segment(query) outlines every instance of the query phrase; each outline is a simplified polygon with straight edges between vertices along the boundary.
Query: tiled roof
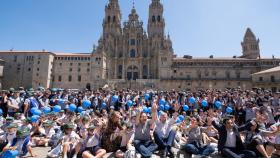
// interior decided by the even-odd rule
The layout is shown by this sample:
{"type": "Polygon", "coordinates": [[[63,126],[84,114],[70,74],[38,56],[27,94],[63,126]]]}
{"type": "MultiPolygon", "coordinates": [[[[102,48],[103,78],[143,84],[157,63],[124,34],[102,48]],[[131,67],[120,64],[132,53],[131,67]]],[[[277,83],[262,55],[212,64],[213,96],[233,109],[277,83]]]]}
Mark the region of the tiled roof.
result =
{"type": "Polygon", "coordinates": [[[262,74],[275,72],[279,72],[280,74],[280,66],[278,66],[276,67],[262,71],[255,73],[252,75],[262,74]]]}
{"type": "Polygon", "coordinates": [[[55,55],[58,56],[89,56],[92,54],[90,53],[59,53],[55,52],[55,55]]]}

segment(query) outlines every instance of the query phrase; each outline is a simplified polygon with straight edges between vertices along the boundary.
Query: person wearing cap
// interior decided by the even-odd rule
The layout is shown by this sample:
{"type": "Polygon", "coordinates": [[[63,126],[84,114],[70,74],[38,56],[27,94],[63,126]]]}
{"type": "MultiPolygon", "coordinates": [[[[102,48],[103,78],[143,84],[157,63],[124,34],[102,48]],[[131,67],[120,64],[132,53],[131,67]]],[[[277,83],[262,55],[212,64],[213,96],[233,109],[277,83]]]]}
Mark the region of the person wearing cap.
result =
{"type": "Polygon", "coordinates": [[[34,155],[31,147],[30,136],[30,134],[28,130],[24,128],[20,128],[22,129],[18,129],[16,133],[16,138],[13,139],[11,145],[7,145],[3,150],[3,153],[8,150],[17,150],[19,152],[18,156],[21,157],[25,156],[29,153],[31,156],[32,157],[36,157],[36,155],[34,155]]]}
{"type": "Polygon", "coordinates": [[[43,146],[47,147],[48,145],[48,143],[51,137],[55,134],[55,129],[54,131],[53,124],[54,124],[53,121],[47,120],[43,122],[43,126],[41,129],[40,127],[41,135],[40,137],[36,137],[32,138],[32,140],[36,146],[43,146]]]}
{"type": "Polygon", "coordinates": [[[40,106],[40,105],[35,95],[35,93],[36,92],[32,91],[32,89],[28,89],[30,90],[28,92],[27,90],[28,96],[27,100],[26,98],[23,104],[23,112],[25,116],[30,116],[32,115],[30,111],[30,109],[32,109],[34,107],[38,108],[39,110],[40,106]]]}
{"type": "MultiPolygon", "coordinates": [[[[76,151],[80,151],[81,155],[78,154],[78,156],[85,158],[90,158],[94,157],[97,158],[101,158],[106,154],[106,150],[101,148],[100,143],[101,145],[101,133],[102,125],[99,121],[96,125],[89,125],[89,127],[87,129],[87,136],[83,139],[79,145],[77,145],[76,151]]],[[[76,158],[75,154],[73,158],[76,158]]]]}
{"type": "Polygon", "coordinates": [[[3,125],[1,127],[2,130],[6,131],[7,126],[8,126],[12,123],[14,122],[14,118],[12,117],[6,117],[6,118],[3,125]]]}
{"type": "Polygon", "coordinates": [[[5,146],[8,145],[10,146],[12,142],[12,141],[16,136],[17,128],[18,128],[17,124],[13,123],[12,123],[8,125],[6,129],[7,129],[5,133],[3,134],[5,135],[1,135],[0,138],[0,151],[2,151],[5,146]]]}
{"type": "Polygon", "coordinates": [[[257,156],[256,155],[253,151],[247,150],[245,148],[240,135],[240,132],[247,130],[249,130],[252,125],[252,121],[239,127],[234,123],[234,119],[231,117],[225,117],[223,120],[222,124],[219,124],[215,122],[217,121],[212,120],[212,125],[217,129],[219,133],[218,146],[218,151],[221,152],[222,156],[228,158],[238,158],[242,155],[247,158],[254,158],[257,156]]]}
{"type": "Polygon", "coordinates": [[[81,123],[76,124],[78,125],[78,130],[79,128],[78,134],[82,137],[86,135],[87,129],[89,127],[90,123],[90,117],[86,116],[82,116],[79,120],[80,121],[81,119],[81,123]]]}
{"type": "Polygon", "coordinates": [[[18,91],[14,91],[14,92],[8,99],[7,105],[8,107],[8,115],[12,117],[14,117],[14,115],[15,113],[20,111],[22,103],[23,103],[23,98],[21,98],[18,91]]]}
{"type": "Polygon", "coordinates": [[[80,139],[79,135],[75,132],[75,128],[74,124],[70,123],[66,123],[63,128],[64,134],[64,136],[62,138],[62,158],[68,158],[68,155],[72,155],[74,153],[72,152],[78,153],[78,151],[75,151],[75,147],[78,143],[80,139]]]}

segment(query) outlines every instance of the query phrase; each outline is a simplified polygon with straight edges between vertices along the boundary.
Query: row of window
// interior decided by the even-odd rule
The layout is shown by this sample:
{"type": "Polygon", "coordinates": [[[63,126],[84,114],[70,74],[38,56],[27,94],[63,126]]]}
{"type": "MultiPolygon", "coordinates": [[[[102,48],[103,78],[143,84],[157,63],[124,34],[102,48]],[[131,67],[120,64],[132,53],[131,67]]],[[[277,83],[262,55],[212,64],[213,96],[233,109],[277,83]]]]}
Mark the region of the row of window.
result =
{"type": "Polygon", "coordinates": [[[90,61],[90,57],[55,57],[55,60],[75,60],[78,61],[76,60],[81,61],[90,61]]]}
{"type": "Polygon", "coordinates": [[[261,62],[263,61],[253,62],[249,62],[245,61],[247,62],[174,62],[173,65],[178,67],[187,66],[241,66],[239,67],[246,66],[257,66],[261,64],[262,65],[272,65],[274,64],[273,61],[265,61],[261,62]]]}
{"type": "MultiPolygon", "coordinates": [[[[73,66],[73,63],[68,64],[71,66],[73,66]]],[[[78,66],[81,66],[81,63],[78,63],[78,66]]],[[[87,66],[90,66],[90,63],[87,63],[87,66]]],[[[59,63],[60,66],[62,66],[62,63],[59,63]]]]}
{"type": "MultiPolygon", "coordinates": [[[[225,72],[226,78],[230,79],[229,78],[231,77],[230,72],[225,72]]],[[[241,78],[241,73],[239,72],[234,73],[236,74],[236,78],[241,78]]],[[[198,78],[202,78],[202,76],[201,72],[197,72],[197,74],[198,78]]],[[[217,73],[218,72],[214,71],[213,70],[212,75],[216,77],[217,73]]],[[[205,72],[205,76],[208,77],[209,76],[209,72],[205,72]]],[[[177,72],[177,70],[173,70],[173,73],[176,74],[177,72]]],[[[183,74],[181,71],[180,75],[183,76],[183,74]]],[[[188,76],[187,74],[187,78],[190,78],[189,74],[188,76]]]]}
{"type": "MultiPolygon", "coordinates": [[[[69,71],[72,72],[74,70],[71,68],[69,68],[69,71]]],[[[78,68],[77,71],[80,72],[81,70],[81,68],[78,68]]],[[[87,68],[87,72],[90,72],[90,70],[91,69],[87,68]]]]}
{"type": "MultiPolygon", "coordinates": [[[[82,78],[82,76],[80,75],[77,76],[77,81],[80,82],[81,82],[82,78]]],[[[72,77],[70,74],[68,77],[68,82],[72,82],[72,77]]],[[[58,82],[62,82],[62,76],[58,76],[58,82]]],[[[52,80],[54,83],[55,79],[55,76],[53,76],[52,80]]]]}
{"type": "MultiPolygon", "coordinates": [[[[275,82],[275,76],[270,76],[270,80],[271,82],[275,82]]],[[[264,81],[263,77],[259,77],[259,81],[261,82],[264,81]]]]}
{"type": "Polygon", "coordinates": [[[152,22],[156,22],[156,21],[160,22],[161,20],[161,16],[157,16],[156,18],[156,16],[152,16],[152,22]]]}

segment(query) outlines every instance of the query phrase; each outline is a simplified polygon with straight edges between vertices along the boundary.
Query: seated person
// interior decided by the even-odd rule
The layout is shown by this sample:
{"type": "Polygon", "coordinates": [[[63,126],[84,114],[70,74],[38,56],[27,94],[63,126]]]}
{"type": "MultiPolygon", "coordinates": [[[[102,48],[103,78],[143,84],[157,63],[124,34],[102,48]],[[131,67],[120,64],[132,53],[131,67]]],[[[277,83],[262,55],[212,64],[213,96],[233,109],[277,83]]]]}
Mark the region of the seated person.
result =
{"type": "Polygon", "coordinates": [[[77,155],[79,151],[75,150],[75,148],[78,143],[80,139],[79,135],[74,131],[75,126],[71,123],[66,123],[63,128],[64,134],[64,136],[62,138],[62,157],[64,158],[68,158],[68,155],[77,155]]]}
{"type": "Polygon", "coordinates": [[[208,156],[214,152],[215,150],[215,148],[213,146],[205,144],[204,139],[203,131],[207,130],[206,129],[205,127],[201,127],[199,124],[200,122],[200,118],[198,117],[192,117],[191,120],[190,125],[187,127],[186,127],[184,132],[188,132],[188,137],[186,145],[183,148],[186,152],[195,155],[208,156]]]}
{"type": "Polygon", "coordinates": [[[16,136],[17,128],[18,128],[17,124],[12,123],[8,126],[7,126],[6,130],[7,128],[7,130],[4,134],[0,136],[0,151],[2,151],[4,147],[8,145],[9,146],[11,145],[13,140],[16,136]]]}
{"type": "Polygon", "coordinates": [[[87,136],[80,146],[78,146],[77,150],[79,150],[78,148],[80,147],[80,149],[82,152],[82,157],[85,158],[101,158],[106,154],[106,150],[101,148],[100,145],[100,131],[102,127],[101,126],[95,127],[94,125],[90,125],[88,129],[87,130],[87,136]]]}
{"type": "Polygon", "coordinates": [[[173,113],[173,117],[169,119],[167,113],[163,112],[161,112],[161,114],[159,118],[156,123],[156,126],[154,134],[155,141],[159,147],[159,149],[162,149],[163,151],[163,157],[166,157],[169,152],[170,156],[170,157],[174,157],[174,153],[171,150],[171,148],[174,142],[176,134],[176,131],[172,129],[173,125],[176,123],[177,115],[177,109],[175,113],[173,113]]]}
{"type": "Polygon", "coordinates": [[[262,136],[266,135],[265,131],[260,131],[257,123],[254,123],[250,128],[250,130],[246,132],[245,139],[245,144],[247,149],[255,152],[257,157],[269,158],[269,156],[266,151],[264,145],[264,141],[262,136]]]}
{"type": "Polygon", "coordinates": [[[218,146],[218,150],[221,152],[223,157],[228,158],[238,158],[242,155],[247,158],[254,158],[257,156],[256,155],[253,151],[247,150],[246,151],[239,132],[244,131],[249,129],[251,125],[251,122],[239,127],[234,124],[234,120],[235,119],[230,116],[226,116],[223,120],[223,124],[218,124],[214,121],[212,121],[213,126],[218,130],[219,134],[218,146]]]}
{"type": "Polygon", "coordinates": [[[143,158],[146,158],[151,157],[154,152],[158,147],[158,145],[157,144],[153,142],[151,135],[151,129],[156,121],[157,121],[157,106],[155,102],[152,108],[152,120],[149,120],[146,113],[142,112],[142,108],[140,106],[137,110],[136,125],[135,129],[134,146],[137,152],[138,151],[140,153],[143,158]]]}
{"type": "Polygon", "coordinates": [[[34,141],[34,142],[36,146],[46,146],[47,148],[48,144],[48,143],[50,139],[52,136],[53,135],[55,134],[55,131],[53,127],[53,121],[48,120],[44,122],[43,123],[43,128],[41,128],[41,132],[42,132],[40,137],[35,137],[31,139],[34,141]]]}
{"type": "Polygon", "coordinates": [[[122,139],[121,143],[120,150],[117,150],[116,154],[115,152],[115,157],[118,158],[122,158],[124,157],[124,153],[128,150],[135,150],[135,148],[133,146],[134,135],[133,124],[129,122],[130,123],[125,123],[125,125],[124,129],[121,133],[122,139]]]}
{"type": "Polygon", "coordinates": [[[28,151],[30,153],[31,157],[36,157],[33,153],[32,151],[30,139],[30,133],[27,129],[23,128],[22,128],[18,130],[16,134],[16,139],[15,137],[10,145],[8,144],[3,150],[3,154],[5,151],[12,150],[17,150],[19,152],[18,157],[22,157],[27,155],[28,151]]]}

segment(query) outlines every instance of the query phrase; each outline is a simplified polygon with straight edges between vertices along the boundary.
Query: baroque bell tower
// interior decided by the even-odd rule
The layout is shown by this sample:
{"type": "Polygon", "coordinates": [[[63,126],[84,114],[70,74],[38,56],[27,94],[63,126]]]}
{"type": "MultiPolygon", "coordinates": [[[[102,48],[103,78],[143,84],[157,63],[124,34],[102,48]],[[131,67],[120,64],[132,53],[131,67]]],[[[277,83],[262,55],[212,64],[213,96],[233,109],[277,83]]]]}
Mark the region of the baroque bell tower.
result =
{"type": "Polygon", "coordinates": [[[163,38],[164,37],[165,21],[163,17],[163,10],[164,12],[163,6],[160,1],[161,0],[152,0],[152,2],[149,7],[149,11],[148,26],[148,33],[149,37],[151,37],[158,36],[163,38]]]}
{"type": "Polygon", "coordinates": [[[251,59],[255,59],[260,58],[259,40],[260,39],[257,39],[253,32],[252,32],[250,28],[247,28],[243,41],[241,44],[242,48],[242,53],[244,54],[240,57],[251,59]]]}
{"type": "Polygon", "coordinates": [[[121,13],[119,4],[118,0],[110,0],[108,5],[106,6],[105,7],[105,17],[103,21],[103,37],[105,37],[109,35],[107,34],[116,35],[121,35],[121,13]]]}

